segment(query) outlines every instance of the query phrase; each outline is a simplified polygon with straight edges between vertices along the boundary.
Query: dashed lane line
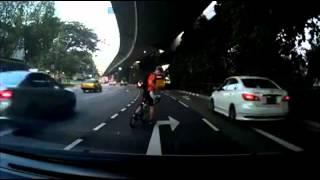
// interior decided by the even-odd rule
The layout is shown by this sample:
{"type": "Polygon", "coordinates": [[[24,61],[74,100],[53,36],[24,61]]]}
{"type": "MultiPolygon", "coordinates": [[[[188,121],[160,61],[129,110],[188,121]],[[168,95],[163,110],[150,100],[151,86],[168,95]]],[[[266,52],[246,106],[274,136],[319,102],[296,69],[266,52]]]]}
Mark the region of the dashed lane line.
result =
{"type": "Polygon", "coordinates": [[[102,123],[100,124],[96,127],[93,129],[93,131],[97,131],[102,128],[102,127],[106,125],[106,123],[102,123]]]}
{"type": "Polygon", "coordinates": [[[110,117],[110,119],[114,119],[120,114],[117,113],[115,114],[114,115],[110,117]]]}
{"type": "Polygon", "coordinates": [[[207,120],[208,119],[202,118],[203,121],[215,131],[219,131],[219,129],[207,120]]]}
{"type": "Polygon", "coordinates": [[[289,149],[296,152],[300,152],[304,150],[303,148],[302,150],[302,148],[290,143],[271,134],[262,130],[257,128],[253,128],[253,130],[272,140],[281,145],[287,148],[288,149],[289,149]]]}
{"type": "Polygon", "coordinates": [[[123,108],[122,107],[121,112],[124,112],[126,109],[127,108],[123,108]]]}
{"type": "Polygon", "coordinates": [[[83,139],[79,139],[81,138],[77,139],[70,144],[63,149],[65,150],[70,150],[83,141],[83,139]]]}
{"type": "Polygon", "coordinates": [[[187,108],[189,107],[189,106],[182,102],[183,101],[178,101],[180,104],[187,108]]]}

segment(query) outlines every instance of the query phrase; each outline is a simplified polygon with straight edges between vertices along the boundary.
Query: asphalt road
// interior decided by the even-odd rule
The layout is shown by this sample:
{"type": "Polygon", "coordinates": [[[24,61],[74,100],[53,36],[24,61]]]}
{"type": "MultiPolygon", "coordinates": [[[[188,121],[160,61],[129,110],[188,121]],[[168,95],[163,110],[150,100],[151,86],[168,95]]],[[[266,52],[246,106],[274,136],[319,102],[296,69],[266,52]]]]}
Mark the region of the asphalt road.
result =
{"type": "Polygon", "coordinates": [[[112,86],[104,85],[102,93],[84,93],[78,88],[73,89],[77,96],[77,104],[75,116],[67,118],[53,118],[30,125],[26,130],[4,123],[0,123],[0,144],[10,144],[22,146],[29,146],[38,148],[57,149],[68,151],[83,151],[140,154],[153,155],[211,155],[234,154],[263,154],[285,152],[316,151],[320,150],[318,143],[320,138],[320,134],[309,131],[294,119],[280,122],[231,122],[222,116],[209,111],[207,107],[208,100],[204,98],[186,94],[176,91],[163,91],[160,103],[156,105],[156,117],[158,121],[156,125],[140,124],[133,130],[129,125],[129,119],[141,100],[141,91],[133,86],[112,86]]]}

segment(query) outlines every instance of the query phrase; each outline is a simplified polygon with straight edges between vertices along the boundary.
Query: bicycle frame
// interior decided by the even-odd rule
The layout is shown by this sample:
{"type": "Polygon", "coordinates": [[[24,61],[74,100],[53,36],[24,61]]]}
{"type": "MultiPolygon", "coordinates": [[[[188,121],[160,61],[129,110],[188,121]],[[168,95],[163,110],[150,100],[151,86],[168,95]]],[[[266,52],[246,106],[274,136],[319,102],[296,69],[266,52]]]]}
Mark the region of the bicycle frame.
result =
{"type": "MultiPolygon", "coordinates": [[[[145,98],[143,97],[142,101],[141,102],[137,108],[134,112],[131,118],[130,122],[130,126],[133,127],[135,126],[136,121],[141,120],[139,121],[145,122],[147,117],[146,117],[149,113],[149,106],[146,102],[145,98]]],[[[160,102],[161,97],[159,96],[161,95],[156,95],[155,100],[155,101],[154,105],[160,102]]]]}

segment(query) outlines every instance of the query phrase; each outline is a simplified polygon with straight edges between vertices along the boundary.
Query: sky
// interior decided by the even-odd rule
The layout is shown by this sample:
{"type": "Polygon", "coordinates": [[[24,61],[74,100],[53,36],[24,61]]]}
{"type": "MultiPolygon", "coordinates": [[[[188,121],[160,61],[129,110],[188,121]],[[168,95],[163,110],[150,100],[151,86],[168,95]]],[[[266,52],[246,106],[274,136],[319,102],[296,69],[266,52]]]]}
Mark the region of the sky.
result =
{"type": "Polygon", "coordinates": [[[109,1],[56,1],[55,4],[56,12],[56,16],[65,21],[78,21],[82,23],[87,27],[91,29],[96,33],[98,37],[102,42],[98,43],[98,48],[101,49],[94,53],[93,58],[99,73],[102,74],[107,68],[117,54],[119,49],[120,44],[120,40],[118,27],[116,19],[112,9],[111,2],[109,1]]]}

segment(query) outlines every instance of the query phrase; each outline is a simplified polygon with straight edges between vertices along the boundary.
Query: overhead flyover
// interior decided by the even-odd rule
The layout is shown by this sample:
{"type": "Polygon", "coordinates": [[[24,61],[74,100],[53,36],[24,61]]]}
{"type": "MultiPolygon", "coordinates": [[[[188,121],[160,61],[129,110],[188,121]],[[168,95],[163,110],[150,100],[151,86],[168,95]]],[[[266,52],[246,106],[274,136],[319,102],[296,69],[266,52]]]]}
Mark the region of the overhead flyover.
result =
{"type": "Polygon", "coordinates": [[[168,49],[175,38],[186,28],[192,26],[193,22],[199,17],[204,9],[209,5],[211,1],[178,2],[144,1],[111,1],[113,9],[115,13],[120,33],[120,48],[118,53],[105,72],[105,75],[114,73],[120,67],[127,67],[132,65],[137,60],[143,60],[143,57],[150,52],[158,51],[158,49],[168,49]]]}

